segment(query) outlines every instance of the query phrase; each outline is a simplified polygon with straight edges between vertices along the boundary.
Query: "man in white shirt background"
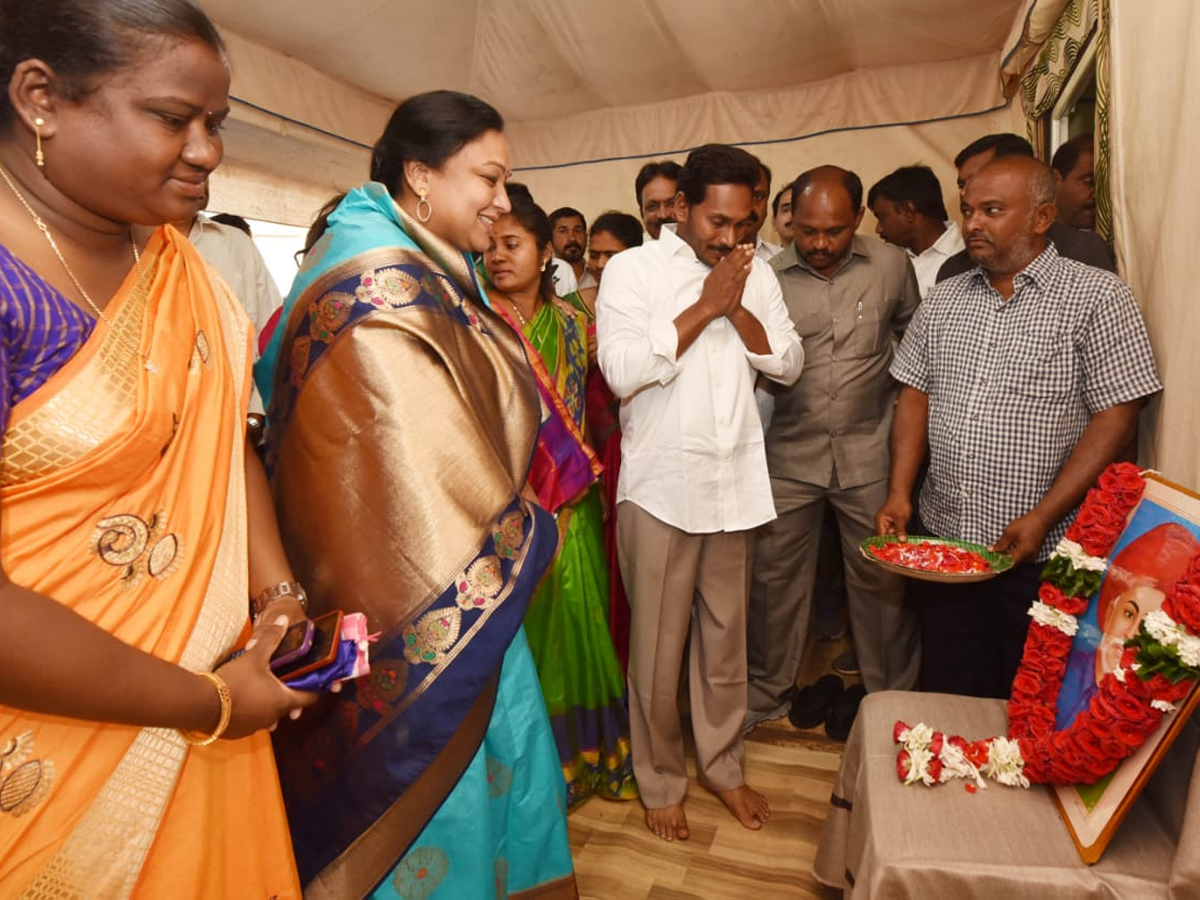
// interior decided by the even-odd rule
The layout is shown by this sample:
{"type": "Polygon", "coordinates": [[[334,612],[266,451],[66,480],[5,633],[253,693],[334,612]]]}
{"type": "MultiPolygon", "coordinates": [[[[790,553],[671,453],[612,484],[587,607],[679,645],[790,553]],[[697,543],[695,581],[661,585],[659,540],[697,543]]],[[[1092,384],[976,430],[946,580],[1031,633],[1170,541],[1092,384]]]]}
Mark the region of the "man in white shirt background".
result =
{"type": "Polygon", "coordinates": [[[753,231],[755,247],[755,255],[765,262],[769,260],[781,251],[781,246],[764,240],[761,235],[761,230],[765,224],[767,210],[769,201],[772,176],[770,169],[764,164],[760,162],[760,178],[753,191],[753,201],[755,221],[753,231]]]}
{"type": "Polygon", "coordinates": [[[947,260],[965,248],[958,223],[948,219],[940,185],[931,168],[921,165],[900,167],[872,186],[868,194],[868,204],[877,220],[876,233],[883,240],[906,250],[915,270],[921,298],[925,298],[936,281],[938,271],[947,260]]]}
{"type": "MultiPolygon", "coordinates": [[[[214,221],[201,211],[193,219],[174,223],[174,227],[187,237],[198,252],[223,278],[242,305],[255,329],[256,334],[262,330],[273,314],[282,304],[282,299],[263,258],[251,237],[238,227],[214,221]]],[[[256,388],[251,384],[250,413],[263,413],[262,403],[256,388]]],[[[207,206],[207,196],[201,207],[207,206]]]]}
{"type": "Polygon", "coordinates": [[[621,398],[622,462],[617,495],[620,566],[633,611],[629,680],[633,762],[650,830],[669,841],[690,836],[683,806],[687,785],[683,740],[676,697],[684,650],[690,634],[689,685],[698,777],[748,829],[761,828],[770,815],[767,800],[744,783],[742,729],[746,708],[746,614],[754,529],[775,516],[754,387],[758,373],[787,386],[799,377],[804,354],[771,269],[753,255],[754,189],[762,176],[759,162],[744,150],[711,144],[692,151],[679,177],[675,211],[679,225],[663,226],[658,240],[619,254],[606,267],[597,302],[598,362],[611,388],[621,398]]]}
{"type": "Polygon", "coordinates": [[[791,197],[792,193],[792,184],[788,183],[777,192],[772,202],[773,225],[781,240],[781,251],[793,242],[791,197]]]}
{"type": "Polygon", "coordinates": [[[570,268],[575,278],[578,289],[596,286],[597,282],[586,269],[585,256],[588,240],[587,224],[584,215],[576,209],[568,207],[560,207],[549,214],[551,229],[551,240],[554,257],[566,263],[570,268]]]}
{"type": "Polygon", "coordinates": [[[664,223],[676,221],[675,210],[675,199],[678,188],[678,180],[681,169],[679,164],[671,160],[647,162],[640,170],[635,180],[635,191],[639,212],[645,228],[648,239],[656,240],[660,237],[661,228],[664,223]]]}

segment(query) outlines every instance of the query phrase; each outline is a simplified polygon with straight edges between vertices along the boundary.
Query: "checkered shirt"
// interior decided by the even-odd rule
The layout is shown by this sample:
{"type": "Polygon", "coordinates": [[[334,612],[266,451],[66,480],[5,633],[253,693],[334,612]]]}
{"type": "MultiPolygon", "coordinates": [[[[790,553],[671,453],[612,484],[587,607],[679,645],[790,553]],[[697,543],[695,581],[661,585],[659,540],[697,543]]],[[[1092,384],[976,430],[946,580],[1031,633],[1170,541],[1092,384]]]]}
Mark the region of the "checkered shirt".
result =
{"type": "MultiPolygon", "coordinates": [[[[890,370],[896,379],[929,395],[930,467],[919,499],[922,522],[940,537],[992,544],[1011,521],[1029,512],[1048,491],[1094,414],[1113,406],[1154,394],[1161,389],[1145,325],[1129,287],[1111,273],[1061,257],[1051,245],[1014,278],[1014,294],[1006,303],[979,268],[939,283],[920,306],[899,347],[890,370]]],[[[1073,512],[1051,528],[1036,559],[1047,559],[1073,519],[1073,512]]]]}

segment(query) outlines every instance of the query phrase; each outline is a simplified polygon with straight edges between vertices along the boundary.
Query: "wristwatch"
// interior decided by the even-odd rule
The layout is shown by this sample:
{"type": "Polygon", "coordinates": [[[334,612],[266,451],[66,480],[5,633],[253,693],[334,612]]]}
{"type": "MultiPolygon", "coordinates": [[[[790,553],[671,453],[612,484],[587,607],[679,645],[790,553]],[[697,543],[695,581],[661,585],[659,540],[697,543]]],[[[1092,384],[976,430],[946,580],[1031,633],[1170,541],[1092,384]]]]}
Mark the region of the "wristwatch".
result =
{"type": "Polygon", "coordinates": [[[251,611],[252,619],[256,621],[264,609],[272,602],[286,596],[293,596],[299,603],[303,611],[307,614],[308,606],[306,593],[300,584],[295,581],[285,581],[267,588],[251,599],[251,611]]]}
{"type": "Polygon", "coordinates": [[[265,442],[265,430],[266,420],[265,415],[258,413],[249,413],[247,416],[247,433],[253,447],[261,447],[265,442]]]}

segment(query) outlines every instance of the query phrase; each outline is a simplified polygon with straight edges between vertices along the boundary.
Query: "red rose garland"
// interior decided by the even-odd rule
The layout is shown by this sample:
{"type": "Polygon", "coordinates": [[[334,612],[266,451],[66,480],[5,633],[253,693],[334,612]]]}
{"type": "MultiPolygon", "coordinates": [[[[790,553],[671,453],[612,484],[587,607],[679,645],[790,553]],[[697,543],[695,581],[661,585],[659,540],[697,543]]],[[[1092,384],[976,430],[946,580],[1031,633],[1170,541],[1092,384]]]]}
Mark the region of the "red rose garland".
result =
{"type": "Polygon", "coordinates": [[[1158,611],[1146,616],[1138,635],[1128,642],[1117,669],[1104,676],[1091,703],[1065,730],[1055,730],[1057,699],[1066,670],[1066,662],[1078,624],[1076,616],[1087,608],[1087,598],[1096,591],[1114,547],[1146,485],[1136,466],[1122,462],[1109,467],[1085,499],[1076,518],[1043,571],[1043,582],[1029,614],[1033,617],[1009,702],[1009,736],[971,742],[957,736],[946,737],[921,723],[912,727],[897,721],[892,740],[903,745],[897,757],[897,775],[906,783],[936,784],[956,777],[969,779],[968,790],[984,786],[983,775],[1007,784],[1027,786],[1031,783],[1090,784],[1103,777],[1137,749],[1158,728],[1164,713],[1188,694],[1200,674],[1200,557],[1193,558],[1186,574],[1174,586],[1158,611]]]}

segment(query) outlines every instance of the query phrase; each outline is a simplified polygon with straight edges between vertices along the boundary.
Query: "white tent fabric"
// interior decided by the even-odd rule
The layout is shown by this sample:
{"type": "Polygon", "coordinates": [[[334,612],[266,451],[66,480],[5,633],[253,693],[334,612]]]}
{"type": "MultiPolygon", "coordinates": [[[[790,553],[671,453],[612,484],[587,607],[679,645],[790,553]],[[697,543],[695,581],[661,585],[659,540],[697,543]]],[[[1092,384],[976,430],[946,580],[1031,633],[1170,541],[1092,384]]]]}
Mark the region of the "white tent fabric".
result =
{"type": "MultiPolygon", "coordinates": [[[[299,185],[308,210],[365,175],[367,154],[396,101],[417,92],[440,87],[470,91],[494,103],[506,117],[515,167],[525,170],[607,160],[665,156],[709,141],[768,144],[832,132],[980,114],[1005,105],[998,75],[1000,53],[1024,0],[906,0],[769,0],[743,5],[687,0],[609,0],[603,3],[564,3],[559,0],[441,0],[433,4],[343,0],[335,5],[306,0],[200,0],[227,36],[234,73],[234,126],[227,143],[231,165],[214,183],[214,201],[238,196],[260,216],[279,198],[257,186],[253,172],[266,169],[299,185]]],[[[623,178],[598,205],[624,206],[628,185],[623,178]]],[[[294,201],[274,217],[297,221],[294,201]]],[[[957,147],[940,147],[936,157],[952,156],[957,147]]]]}
{"type": "MultiPolygon", "coordinates": [[[[660,104],[701,99],[728,109],[696,129],[698,141],[773,140],[793,136],[794,113],[773,124],[769,96],[786,99],[788,89],[853,75],[955,62],[970,64],[999,51],[1022,0],[907,0],[770,0],[738,5],[690,0],[608,0],[602,3],[565,3],[560,0],[445,0],[383,4],[370,0],[324,3],[313,0],[203,0],[204,8],[225,28],[254,43],[279,51],[336,80],[333,97],[313,79],[293,85],[274,54],[239,54],[236,93],[248,101],[327,130],[362,140],[344,86],[393,102],[434,87],[473,92],[497,106],[518,132],[543,130],[583,113],[609,113],[616,127],[598,128],[579,139],[579,148],[559,149],[544,139],[522,147],[522,165],[548,165],[678,149],[675,127],[662,139],[640,111],[660,104]],[[737,133],[719,132],[726,120],[737,133]]],[[[884,109],[929,101],[902,77],[868,79],[884,109]]],[[[942,81],[934,95],[949,94],[940,114],[958,114],[965,86],[942,81]]],[[[872,109],[842,111],[823,106],[834,128],[854,114],[873,124],[872,109]]],[[[976,103],[996,96],[994,67],[987,86],[970,81],[976,103]]]]}

